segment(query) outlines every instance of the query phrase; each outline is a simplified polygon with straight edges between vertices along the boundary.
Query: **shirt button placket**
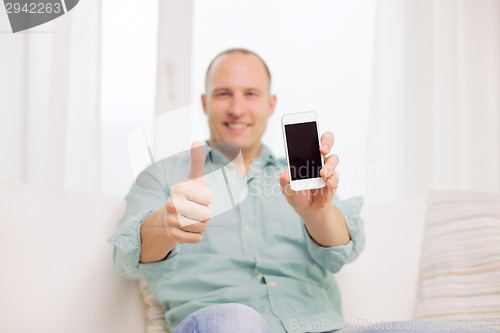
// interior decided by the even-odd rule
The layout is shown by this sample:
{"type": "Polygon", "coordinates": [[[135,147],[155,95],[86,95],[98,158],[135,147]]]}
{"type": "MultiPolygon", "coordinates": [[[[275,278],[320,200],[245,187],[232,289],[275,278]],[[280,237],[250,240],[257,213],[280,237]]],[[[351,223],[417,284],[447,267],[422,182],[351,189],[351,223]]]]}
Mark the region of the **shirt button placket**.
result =
{"type": "Polygon", "coordinates": [[[256,197],[252,195],[248,195],[246,199],[239,205],[240,219],[241,224],[240,227],[240,235],[242,242],[244,251],[247,256],[255,257],[258,244],[256,244],[255,235],[256,230],[254,230],[252,222],[254,217],[253,209],[255,202],[256,197]]]}

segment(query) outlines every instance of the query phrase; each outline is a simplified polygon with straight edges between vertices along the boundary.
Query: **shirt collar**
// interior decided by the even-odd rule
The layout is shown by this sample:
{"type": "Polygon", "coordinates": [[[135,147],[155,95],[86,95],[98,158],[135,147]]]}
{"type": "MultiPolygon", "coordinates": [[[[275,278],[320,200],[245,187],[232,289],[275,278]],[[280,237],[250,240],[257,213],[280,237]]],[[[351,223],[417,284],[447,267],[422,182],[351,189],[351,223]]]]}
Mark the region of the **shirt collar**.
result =
{"type": "MultiPolygon", "coordinates": [[[[249,172],[251,174],[255,171],[259,172],[265,167],[269,165],[278,165],[277,160],[271,151],[269,147],[262,143],[259,156],[253,159],[251,165],[249,172]]],[[[216,149],[208,145],[208,141],[205,141],[205,162],[209,161],[213,163],[217,163],[226,164],[231,163],[226,156],[216,149]]]]}
{"type": "Polygon", "coordinates": [[[270,149],[266,145],[262,144],[260,152],[258,157],[251,162],[259,163],[263,165],[261,166],[273,165],[277,165],[277,161],[270,149]]]}

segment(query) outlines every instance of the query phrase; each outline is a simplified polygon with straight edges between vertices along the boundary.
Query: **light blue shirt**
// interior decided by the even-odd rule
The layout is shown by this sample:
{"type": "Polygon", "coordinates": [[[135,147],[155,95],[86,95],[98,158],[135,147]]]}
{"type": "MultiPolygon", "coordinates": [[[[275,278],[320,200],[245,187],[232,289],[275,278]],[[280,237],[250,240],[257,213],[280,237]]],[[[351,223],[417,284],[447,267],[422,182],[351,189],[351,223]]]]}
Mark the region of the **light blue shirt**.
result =
{"type": "MultiPolygon", "coordinates": [[[[359,215],[363,201],[361,197],[354,197],[343,201],[335,197],[333,202],[343,215],[347,224],[351,240],[345,245],[330,247],[321,247],[310,237],[301,218],[288,203],[280,191],[279,172],[286,167],[286,161],[275,159],[268,148],[263,146],[258,158],[253,161],[247,175],[248,194],[241,203],[210,220],[202,242],[195,244],[178,244],[164,261],[144,264],[139,262],[141,248],[140,227],[147,217],[166,203],[172,186],[180,179],[186,178],[190,167],[190,153],[161,161],[143,172],[141,186],[134,184],[126,198],[127,210],[110,242],[114,245],[114,263],[117,270],[124,276],[131,279],[145,277],[150,289],[166,310],[165,317],[171,329],[192,312],[209,305],[224,303],[239,303],[247,305],[258,311],[271,326],[274,332],[319,332],[337,329],[343,324],[340,294],[333,274],[339,271],[345,263],[352,261],[358,256],[365,244],[362,220],[359,215]]],[[[217,151],[208,147],[206,151],[205,173],[216,170],[229,162],[217,151]]],[[[211,186],[224,186],[224,184],[211,184],[211,186]]]]}

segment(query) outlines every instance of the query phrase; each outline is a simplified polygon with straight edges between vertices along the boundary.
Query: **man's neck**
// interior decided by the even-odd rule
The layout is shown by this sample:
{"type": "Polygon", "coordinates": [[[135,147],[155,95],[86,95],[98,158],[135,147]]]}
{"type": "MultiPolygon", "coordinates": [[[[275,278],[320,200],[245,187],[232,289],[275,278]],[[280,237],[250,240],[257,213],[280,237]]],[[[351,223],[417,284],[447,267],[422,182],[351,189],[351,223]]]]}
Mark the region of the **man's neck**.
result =
{"type": "MultiPolygon", "coordinates": [[[[258,145],[249,149],[240,149],[243,159],[243,165],[236,163],[239,165],[235,165],[239,170],[242,174],[246,174],[250,167],[253,160],[259,156],[262,146],[261,142],[258,145]]],[[[236,146],[229,148],[223,144],[221,145],[216,142],[209,140],[207,142],[209,146],[215,145],[215,148],[220,152],[228,157],[228,158],[233,159],[235,158],[235,154],[234,156],[236,146]]]]}
{"type": "Polygon", "coordinates": [[[244,162],[245,170],[247,173],[253,160],[259,156],[262,146],[260,142],[259,145],[252,148],[253,149],[247,150],[241,150],[244,162]]]}

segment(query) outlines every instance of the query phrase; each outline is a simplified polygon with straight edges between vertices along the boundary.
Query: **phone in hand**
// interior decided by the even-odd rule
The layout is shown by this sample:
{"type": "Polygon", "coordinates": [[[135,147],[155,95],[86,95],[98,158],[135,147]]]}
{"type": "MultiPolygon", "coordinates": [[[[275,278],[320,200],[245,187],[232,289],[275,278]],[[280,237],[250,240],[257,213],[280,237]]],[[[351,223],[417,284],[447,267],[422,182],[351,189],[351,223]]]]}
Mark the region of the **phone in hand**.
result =
{"type": "Polygon", "coordinates": [[[318,126],[318,118],[316,112],[312,111],[298,113],[286,114],[282,116],[282,125],[285,149],[290,177],[290,183],[292,190],[297,191],[321,188],[325,186],[325,181],[320,175],[320,171],[323,166],[324,161],[320,149],[320,142],[318,126]]]}

